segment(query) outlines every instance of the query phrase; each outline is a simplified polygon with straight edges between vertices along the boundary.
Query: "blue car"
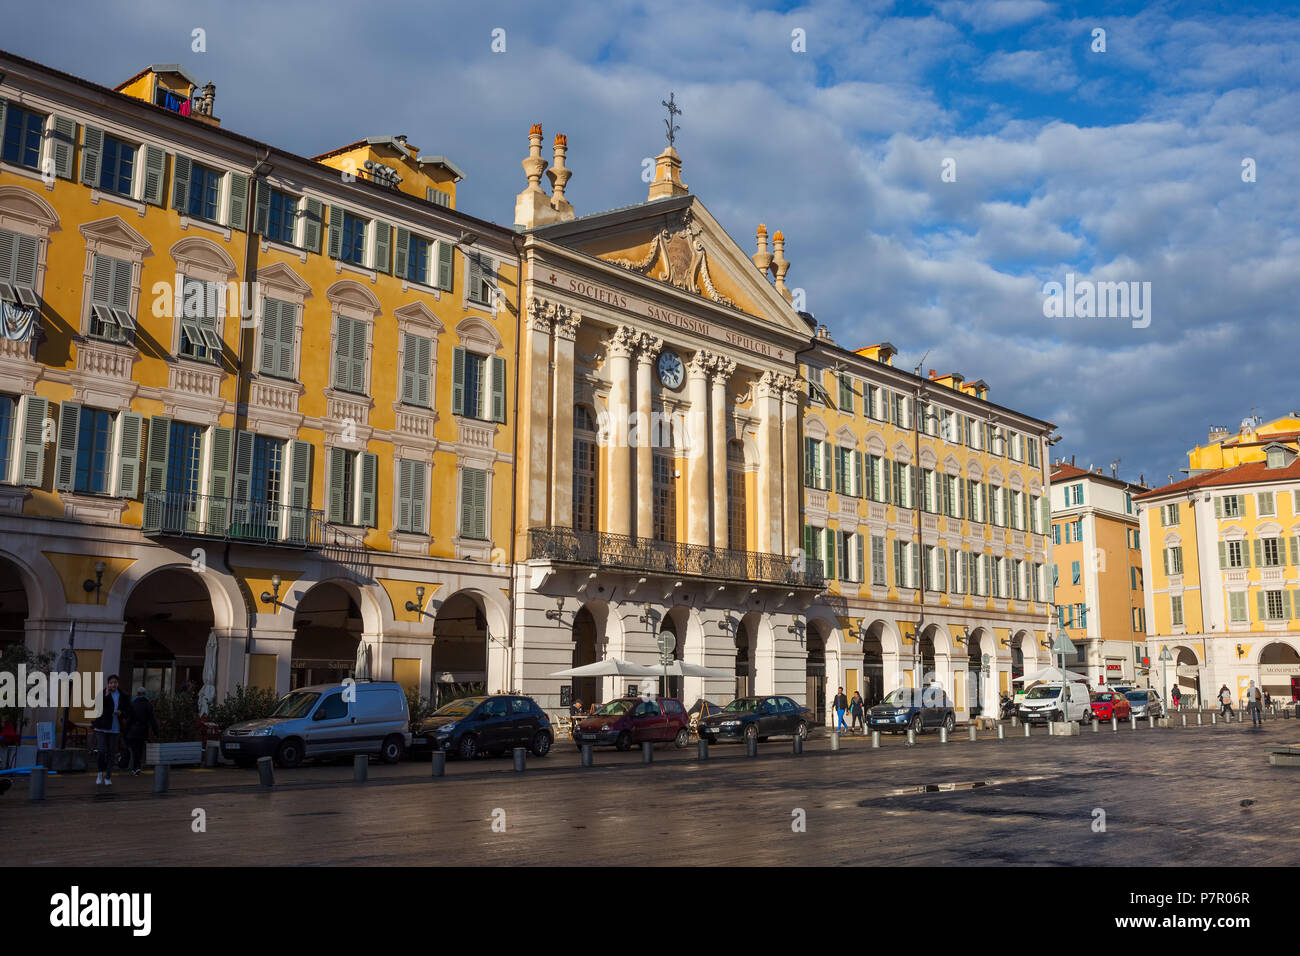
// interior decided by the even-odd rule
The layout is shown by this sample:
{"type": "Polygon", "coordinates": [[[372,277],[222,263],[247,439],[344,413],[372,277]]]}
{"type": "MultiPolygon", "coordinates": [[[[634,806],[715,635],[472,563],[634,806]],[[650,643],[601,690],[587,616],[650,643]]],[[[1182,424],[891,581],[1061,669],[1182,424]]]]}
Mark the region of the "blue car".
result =
{"type": "Polygon", "coordinates": [[[955,710],[951,700],[940,687],[930,686],[917,691],[912,688],[900,688],[891,692],[878,704],[871,708],[868,714],[868,725],[873,730],[900,733],[910,729],[919,734],[929,729],[944,728],[951,733],[955,725],[955,710]]]}

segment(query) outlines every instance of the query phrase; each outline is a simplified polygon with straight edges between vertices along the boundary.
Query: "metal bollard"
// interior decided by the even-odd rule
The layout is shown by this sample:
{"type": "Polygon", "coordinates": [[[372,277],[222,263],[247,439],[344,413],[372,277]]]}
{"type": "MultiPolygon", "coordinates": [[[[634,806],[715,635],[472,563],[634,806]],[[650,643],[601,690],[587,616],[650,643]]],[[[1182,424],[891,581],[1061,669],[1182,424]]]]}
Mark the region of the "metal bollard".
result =
{"type": "Polygon", "coordinates": [[[1024,731],[1023,735],[1026,737],[1031,737],[1031,731],[1030,724],[1026,721],[1023,725],[1024,731]]]}
{"type": "Polygon", "coordinates": [[[697,751],[697,760],[707,760],[709,757],[709,746],[708,741],[704,739],[700,739],[698,742],[697,751]]]}
{"type": "Polygon", "coordinates": [[[1014,727],[1018,726],[1019,721],[1017,716],[1012,715],[1011,719],[1011,725],[1014,729],[1014,727]]]}
{"type": "Polygon", "coordinates": [[[1149,714],[1148,717],[1149,729],[1155,729],[1155,718],[1149,714]]]}
{"type": "Polygon", "coordinates": [[[756,757],[758,754],[758,742],[756,737],[746,737],[746,753],[748,757],[756,757]]]}
{"type": "Polygon", "coordinates": [[[1198,711],[1196,715],[1197,722],[1197,726],[1203,726],[1203,717],[1202,713],[1198,711]]]}
{"type": "Polygon", "coordinates": [[[653,762],[653,743],[649,741],[642,741],[642,759],[644,764],[649,764],[653,762]]]}
{"type": "Polygon", "coordinates": [[[971,741],[975,741],[978,739],[977,734],[977,727],[973,724],[968,728],[969,732],[969,738],[971,741]]]}
{"type": "Polygon", "coordinates": [[[872,749],[879,749],[881,745],[881,735],[879,731],[872,731],[872,749]]]}
{"type": "Polygon", "coordinates": [[[1212,726],[1217,725],[1218,711],[1212,713],[1212,726]]]}
{"type": "Polygon", "coordinates": [[[204,768],[216,768],[220,762],[220,743],[213,741],[209,741],[205,746],[203,761],[204,768]]]}
{"type": "Polygon", "coordinates": [[[913,729],[909,728],[906,732],[907,745],[912,746],[915,742],[915,732],[913,729]]]}
{"type": "Polygon", "coordinates": [[[1005,732],[1003,724],[999,723],[997,725],[997,739],[1001,740],[1005,739],[1005,732]]]}
{"type": "Polygon", "coordinates": [[[948,742],[948,732],[946,726],[940,726],[940,743],[945,744],[948,742]]]}
{"type": "Polygon", "coordinates": [[[830,746],[832,751],[838,751],[840,748],[840,737],[838,731],[832,731],[830,735],[830,746]]]}
{"type": "Polygon", "coordinates": [[[156,794],[162,794],[167,792],[169,784],[169,765],[165,764],[157,764],[154,768],[154,775],[152,791],[156,794]]]}
{"type": "Polygon", "coordinates": [[[366,782],[368,775],[368,756],[362,754],[354,755],[353,769],[354,773],[354,782],[366,782]]]}
{"type": "Polygon", "coordinates": [[[1099,733],[1100,723],[1099,721],[1094,719],[1094,720],[1089,721],[1093,733],[1099,733]]]}
{"type": "Polygon", "coordinates": [[[522,772],[526,770],[527,756],[527,749],[522,747],[513,748],[513,768],[515,772],[522,772]]]}
{"type": "Polygon", "coordinates": [[[274,776],[273,759],[268,756],[258,758],[257,763],[259,775],[259,782],[261,786],[269,788],[274,786],[274,776]]]}
{"type": "Polygon", "coordinates": [[[28,798],[29,802],[39,802],[45,799],[47,771],[45,767],[35,767],[30,774],[29,781],[28,798]]]}
{"type": "Polygon", "coordinates": [[[1186,728],[1188,725],[1187,719],[1187,715],[1185,713],[1181,715],[1181,719],[1182,727],[1186,728]]]}
{"type": "Polygon", "coordinates": [[[1118,731],[1118,725],[1117,718],[1113,715],[1111,719],[1112,729],[1113,733],[1118,731]]]}
{"type": "Polygon", "coordinates": [[[792,749],[795,755],[801,755],[803,752],[803,738],[796,734],[793,739],[792,749]]]}
{"type": "Polygon", "coordinates": [[[1130,715],[1130,722],[1132,731],[1136,731],[1137,729],[1136,717],[1130,715]]]}
{"type": "Polygon", "coordinates": [[[1054,721],[1049,720],[1046,725],[1047,729],[1048,735],[1051,736],[1055,735],[1054,728],[1054,721]]]}
{"type": "Polygon", "coordinates": [[[445,776],[446,758],[446,752],[437,751],[431,754],[431,778],[438,778],[445,776]]]}

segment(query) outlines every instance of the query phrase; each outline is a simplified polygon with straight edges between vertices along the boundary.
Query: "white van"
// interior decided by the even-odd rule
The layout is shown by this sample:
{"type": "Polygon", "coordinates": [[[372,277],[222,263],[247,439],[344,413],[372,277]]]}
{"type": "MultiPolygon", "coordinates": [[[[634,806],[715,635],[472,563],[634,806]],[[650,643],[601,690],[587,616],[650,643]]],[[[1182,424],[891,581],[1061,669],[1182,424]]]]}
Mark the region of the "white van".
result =
{"type": "Polygon", "coordinates": [[[1085,684],[1078,682],[1044,682],[1031,687],[1017,707],[1017,713],[1021,720],[1028,722],[1069,721],[1086,722],[1091,719],[1091,701],[1089,689],[1085,684]]]}

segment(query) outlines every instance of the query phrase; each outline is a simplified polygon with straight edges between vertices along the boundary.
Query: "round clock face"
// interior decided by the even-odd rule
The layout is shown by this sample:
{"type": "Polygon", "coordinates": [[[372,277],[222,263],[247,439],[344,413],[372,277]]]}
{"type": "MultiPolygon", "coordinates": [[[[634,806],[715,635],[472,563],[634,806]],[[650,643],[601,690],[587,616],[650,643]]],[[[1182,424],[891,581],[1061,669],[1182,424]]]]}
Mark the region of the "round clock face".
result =
{"type": "Polygon", "coordinates": [[[676,389],[680,387],[684,379],[684,365],[679,355],[670,350],[665,350],[659,357],[657,366],[659,378],[662,385],[671,389],[676,389]]]}

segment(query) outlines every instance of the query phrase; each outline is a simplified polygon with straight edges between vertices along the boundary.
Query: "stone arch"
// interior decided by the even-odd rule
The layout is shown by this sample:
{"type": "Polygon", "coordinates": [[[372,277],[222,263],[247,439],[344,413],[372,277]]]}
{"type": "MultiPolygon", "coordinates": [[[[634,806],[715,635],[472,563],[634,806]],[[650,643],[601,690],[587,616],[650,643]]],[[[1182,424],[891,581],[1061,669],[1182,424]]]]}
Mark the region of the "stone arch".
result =
{"type": "Polygon", "coordinates": [[[900,439],[894,444],[892,457],[901,464],[911,464],[913,460],[913,455],[912,451],[905,442],[900,439]]]}
{"type": "Polygon", "coordinates": [[[943,468],[946,475],[959,475],[961,466],[956,457],[950,453],[946,455],[943,461],[943,468]]]}
{"type": "Polygon", "coordinates": [[[359,282],[351,279],[344,279],[336,281],[325,290],[326,298],[335,312],[355,318],[372,319],[382,311],[381,303],[372,292],[359,282]]]}
{"type": "Polygon", "coordinates": [[[988,481],[995,485],[1001,486],[1004,482],[1004,476],[1000,468],[996,465],[992,465],[989,469],[988,474],[988,481]]]}
{"type": "Polygon", "coordinates": [[[1021,491],[1024,485],[1023,479],[1019,472],[1012,472],[1007,483],[1012,490],[1021,491]]]}
{"type": "Polygon", "coordinates": [[[13,229],[14,225],[28,227],[14,230],[47,238],[49,233],[60,230],[60,218],[53,206],[35,192],[17,185],[7,184],[0,187],[0,228],[13,229]]]}
{"type": "Polygon", "coordinates": [[[56,571],[43,556],[39,564],[32,564],[24,557],[10,550],[0,550],[0,558],[14,566],[25,592],[27,609],[26,615],[28,620],[44,620],[51,617],[65,615],[67,611],[66,600],[59,601],[55,596],[64,594],[62,583],[56,571]]]}
{"type": "Polygon", "coordinates": [[[233,628],[242,630],[249,627],[249,611],[244,597],[233,574],[216,571],[210,567],[202,573],[194,572],[192,560],[185,560],[171,552],[150,550],[124,569],[114,581],[105,598],[105,614],[111,618],[122,619],[131,594],[146,578],[159,571],[176,570],[194,573],[207,590],[212,608],[215,629],[233,628]]]}
{"type": "Polygon", "coordinates": [[[883,457],[886,453],[887,445],[882,435],[877,431],[873,430],[866,435],[865,440],[865,446],[867,453],[879,457],[883,457]]]}
{"type": "Polygon", "coordinates": [[[1166,547],[1177,546],[1181,545],[1182,542],[1181,537],[1177,532],[1171,531],[1164,536],[1163,542],[1166,547]]]}
{"type": "Polygon", "coordinates": [[[201,687],[207,642],[218,626],[216,605],[224,594],[220,589],[214,590],[207,579],[216,575],[195,571],[189,564],[158,567],[139,578],[126,596],[122,612],[123,629],[119,657],[119,669],[130,691],[143,684],[153,693],[176,691],[188,682],[201,687]]]}
{"type": "Polygon", "coordinates": [[[857,436],[849,426],[844,425],[835,431],[836,444],[844,448],[855,449],[858,444],[858,440],[857,436]]]}
{"type": "Polygon", "coordinates": [[[811,415],[805,418],[803,425],[804,434],[808,437],[817,440],[825,440],[829,434],[829,430],[824,420],[818,415],[811,415]]]}
{"type": "Polygon", "coordinates": [[[454,329],[461,345],[473,351],[487,354],[496,352],[501,349],[503,340],[500,335],[490,323],[479,317],[473,316],[463,319],[454,329]]]}
{"type": "Polygon", "coordinates": [[[933,449],[928,446],[923,446],[920,452],[919,460],[921,468],[930,469],[935,468],[937,461],[937,457],[933,449]]]}
{"type": "Polygon", "coordinates": [[[968,460],[965,470],[968,478],[976,480],[982,480],[984,475],[983,469],[980,463],[977,459],[972,458],[968,460]]]}
{"type": "Polygon", "coordinates": [[[205,238],[197,236],[190,236],[181,239],[172,245],[169,251],[179,271],[188,276],[210,282],[227,282],[239,271],[237,265],[228,253],[217,244],[205,238]]]}

